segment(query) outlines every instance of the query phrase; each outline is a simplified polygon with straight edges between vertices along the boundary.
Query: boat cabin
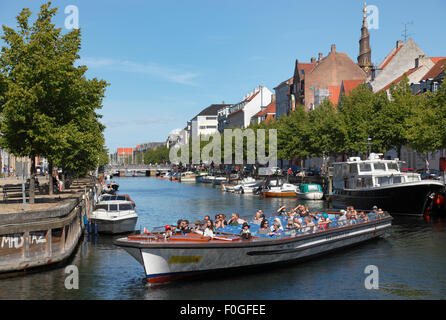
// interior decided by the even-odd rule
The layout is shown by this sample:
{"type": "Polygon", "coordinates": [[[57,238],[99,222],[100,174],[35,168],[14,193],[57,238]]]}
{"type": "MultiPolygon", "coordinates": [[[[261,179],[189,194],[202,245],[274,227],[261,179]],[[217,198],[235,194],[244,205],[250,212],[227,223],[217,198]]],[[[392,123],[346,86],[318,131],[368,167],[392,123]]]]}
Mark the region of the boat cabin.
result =
{"type": "Polygon", "coordinates": [[[97,205],[96,204],[95,211],[101,210],[108,211],[123,211],[134,210],[134,207],[131,202],[122,202],[118,203],[101,203],[97,205]]]}

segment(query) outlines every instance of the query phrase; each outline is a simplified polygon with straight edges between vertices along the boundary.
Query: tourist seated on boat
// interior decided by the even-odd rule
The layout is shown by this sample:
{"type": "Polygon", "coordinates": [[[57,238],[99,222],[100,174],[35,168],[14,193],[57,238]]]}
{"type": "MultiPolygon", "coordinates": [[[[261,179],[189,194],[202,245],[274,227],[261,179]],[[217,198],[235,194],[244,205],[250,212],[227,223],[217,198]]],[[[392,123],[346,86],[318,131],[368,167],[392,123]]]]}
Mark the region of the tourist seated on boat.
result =
{"type": "Polygon", "coordinates": [[[259,209],[256,213],[254,219],[252,221],[253,224],[260,225],[260,224],[262,220],[261,215],[262,217],[262,210],[259,209]]]}
{"type": "Polygon", "coordinates": [[[269,234],[271,236],[277,236],[281,235],[282,231],[283,233],[283,228],[275,221],[272,226],[269,234]]]}
{"type": "Polygon", "coordinates": [[[374,205],[372,209],[368,214],[368,216],[370,220],[375,220],[377,218],[378,214],[378,208],[375,204],[375,207],[374,205]]]}
{"type": "Polygon", "coordinates": [[[227,224],[227,223],[223,217],[225,216],[223,214],[219,214],[215,216],[215,229],[220,228],[224,229],[227,224]]]}
{"type": "Polygon", "coordinates": [[[249,225],[246,221],[244,224],[243,222],[241,233],[240,231],[240,236],[242,240],[248,240],[252,238],[252,236],[251,232],[249,228],[251,227],[249,225]]]}
{"type": "Polygon", "coordinates": [[[269,222],[267,219],[263,219],[260,225],[260,227],[258,231],[257,230],[257,234],[262,235],[268,235],[270,233],[269,222]]]}
{"type": "Polygon", "coordinates": [[[292,219],[288,219],[287,226],[286,224],[286,229],[291,230],[289,229],[294,229],[295,227],[292,219]]]}
{"type": "Polygon", "coordinates": [[[233,226],[237,226],[244,223],[246,221],[240,218],[238,213],[234,213],[231,215],[231,219],[228,221],[228,225],[233,226]]]}
{"type": "Polygon", "coordinates": [[[279,226],[277,227],[283,231],[283,228],[282,223],[280,219],[276,217],[277,218],[274,218],[273,222],[273,226],[271,227],[271,231],[273,230],[275,226],[279,226]]]}
{"type": "Polygon", "coordinates": [[[189,226],[189,221],[187,220],[178,220],[180,221],[177,227],[176,231],[179,232],[184,235],[191,232],[191,230],[189,226]]]}
{"type": "Polygon", "coordinates": [[[338,225],[343,226],[343,225],[347,225],[348,223],[347,214],[346,210],[340,210],[340,215],[337,221],[338,225]]]}
{"type": "Polygon", "coordinates": [[[209,215],[206,215],[204,218],[203,223],[205,223],[206,224],[208,220],[211,220],[209,215]]]}
{"type": "Polygon", "coordinates": [[[378,215],[379,217],[383,217],[385,215],[384,211],[380,208],[378,210],[378,215]]]}
{"type": "Polygon", "coordinates": [[[293,219],[293,224],[294,228],[301,229],[302,227],[302,219],[297,217],[296,215],[293,219]]]}
{"type": "Polygon", "coordinates": [[[277,210],[277,214],[280,215],[285,215],[287,214],[286,210],[286,206],[282,206],[277,210]]]}
{"type": "Polygon", "coordinates": [[[368,221],[368,216],[365,212],[361,211],[362,212],[359,212],[357,216],[357,220],[362,221],[360,222],[364,221],[368,221]]]}
{"type": "Polygon", "coordinates": [[[172,229],[170,225],[166,225],[165,228],[164,238],[167,239],[169,239],[172,235],[172,229]]]}
{"type": "Polygon", "coordinates": [[[324,213],[323,213],[321,217],[319,218],[318,222],[318,226],[319,230],[324,231],[322,230],[327,230],[329,228],[329,224],[332,222],[328,219],[328,214],[324,213]]]}
{"type": "Polygon", "coordinates": [[[193,230],[195,231],[193,232],[203,235],[204,237],[208,237],[213,238],[214,236],[214,232],[215,230],[213,222],[211,220],[207,220],[207,222],[202,224],[200,229],[193,230]]]}
{"type": "Polygon", "coordinates": [[[312,218],[308,216],[304,218],[304,225],[302,229],[302,232],[312,232],[314,229],[315,225],[312,218]]]}

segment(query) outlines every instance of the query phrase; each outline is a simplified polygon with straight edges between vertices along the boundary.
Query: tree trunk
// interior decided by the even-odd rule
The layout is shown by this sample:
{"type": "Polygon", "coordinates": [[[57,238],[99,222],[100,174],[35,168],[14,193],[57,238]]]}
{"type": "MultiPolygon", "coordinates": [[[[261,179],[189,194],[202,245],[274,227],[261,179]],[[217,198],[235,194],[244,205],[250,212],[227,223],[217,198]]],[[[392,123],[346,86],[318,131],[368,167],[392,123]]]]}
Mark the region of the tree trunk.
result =
{"type": "Polygon", "coordinates": [[[29,185],[29,202],[30,204],[34,204],[35,200],[35,177],[36,169],[35,156],[33,155],[31,155],[31,173],[29,185]]]}
{"type": "Polygon", "coordinates": [[[402,147],[401,146],[397,146],[397,156],[400,161],[401,159],[401,151],[402,147]]]}
{"type": "Polygon", "coordinates": [[[49,184],[48,182],[49,188],[49,195],[53,195],[53,187],[54,189],[53,180],[53,164],[51,160],[50,159],[48,164],[49,176],[49,184]]]}

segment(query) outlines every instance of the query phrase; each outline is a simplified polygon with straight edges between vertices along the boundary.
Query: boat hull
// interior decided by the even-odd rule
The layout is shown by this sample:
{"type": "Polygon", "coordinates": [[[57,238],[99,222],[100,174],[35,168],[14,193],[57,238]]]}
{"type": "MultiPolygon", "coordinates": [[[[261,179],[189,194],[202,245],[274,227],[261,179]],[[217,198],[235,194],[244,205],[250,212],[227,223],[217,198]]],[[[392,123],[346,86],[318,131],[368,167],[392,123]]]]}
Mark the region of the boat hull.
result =
{"type": "Polygon", "coordinates": [[[125,233],[134,232],[137,221],[137,216],[134,217],[126,218],[125,219],[113,220],[96,219],[92,218],[90,222],[97,224],[98,233],[109,234],[120,234],[125,233]]]}
{"type": "MultiPolygon", "coordinates": [[[[334,207],[342,208],[348,205],[363,209],[370,209],[375,205],[392,214],[409,215],[422,215],[430,211],[435,212],[437,211],[435,207],[430,207],[429,195],[433,194],[445,194],[445,186],[439,183],[429,183],[423,182],[421,183],[408,183],[397,186],[393,186],[361,190],[336,190],[330,197],[334,207]]],[[[441,212],[441,208],[438,208],[438,212],[441,212]]]]}
{"type": "Polygon", "coordinates": [[[286,197],[298,197],[298,194],[295,192],[275,192],[267,191],[262,194],[266,197],[273,197],[277,198],[286,197]]]}
{"type": "Polygon", "coordinates": [[[128,243],[122,239],[117,240],[115,244],[122,247],[144,266],[148,283],[155,284],[169,282],[180,278],[233,269],[259,267],[271,264],[291,262],[306,259],[366,241],[383,235],[391,226],[391,217],[383,219],[334,229],[329,231],[319,232],[276,240],[268,240],[256,242],[248,241],[242,241],[226,244],[175,244],[149,245],[143,243],[135,244],[128,243]]]}
{"type": "Polygon", "coordinates": [[[323,197],[324,196],[323,192],[311,192],[299,193],[298,191],[297,195],[300,199],[307,200],[321,200],[323,197]]]}

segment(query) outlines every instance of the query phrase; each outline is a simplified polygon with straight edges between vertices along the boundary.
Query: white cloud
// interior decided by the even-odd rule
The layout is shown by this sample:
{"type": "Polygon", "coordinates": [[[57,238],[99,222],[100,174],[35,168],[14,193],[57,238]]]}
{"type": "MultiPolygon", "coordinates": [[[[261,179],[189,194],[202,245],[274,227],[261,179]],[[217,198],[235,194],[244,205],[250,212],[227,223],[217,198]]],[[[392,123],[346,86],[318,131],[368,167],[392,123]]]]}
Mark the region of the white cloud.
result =
{"type": "Polygon", "coordinates": [[[105,68],[123,72],[140,73],[154,76],[176,83],[193,86],[197,85],[193,80],[198,77],[198,73],[188,72],[181,72],[170,67],[161,66],[154,63],[145,64],[127,60],[118,60],[106,58],[95,58],[88,57],[82,58],[78,61],[78,65],[85,65],[90,68],[105,68]]]}

